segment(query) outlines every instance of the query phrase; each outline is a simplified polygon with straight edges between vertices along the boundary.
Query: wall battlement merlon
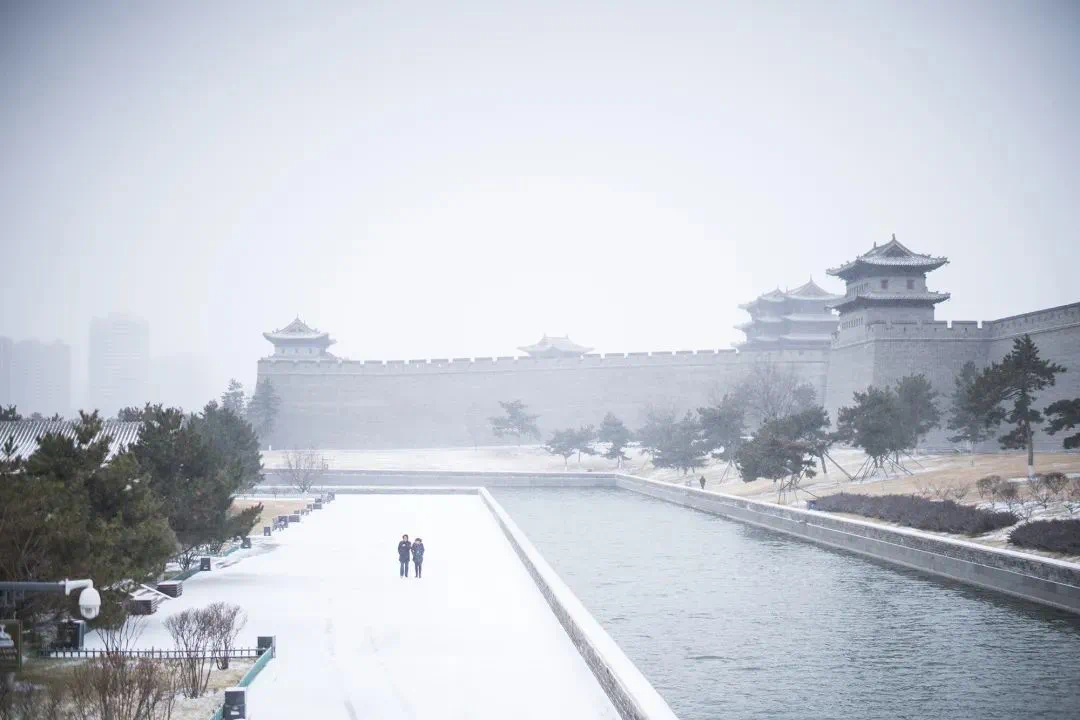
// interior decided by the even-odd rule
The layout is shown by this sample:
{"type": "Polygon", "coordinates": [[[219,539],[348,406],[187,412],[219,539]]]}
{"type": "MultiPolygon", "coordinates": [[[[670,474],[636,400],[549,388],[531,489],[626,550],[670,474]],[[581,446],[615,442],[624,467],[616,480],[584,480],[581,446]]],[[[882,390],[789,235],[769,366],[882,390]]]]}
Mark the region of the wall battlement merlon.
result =
{"type": "Polygon", "coordinates": [[[842,328],[836,333],[833,348],[881,340],[934,340],[985,341],[1058,330],[1080,325],[1080,303],[993,321],[955,320],[951,321],[873,321],[851,328],[842,328]]]}
{"type": "MultiPolygon", "coordinates": [[[[696,365],[730,365],[738,362],[739,354],[735,349],[713,350],[592,354],[568,358],[540,358],[521,356],[395,360],[354,360],[326,357],[291,357],[269,356],[259,360],[260,373],[273,374],[296,372],[311,372],[328,375],[341,374],[393,374],[453,372],[474,372],[565,369],[584,368],[696,365]]],[[[824,357],[807,356],[807,361],[823,361],[824,357]]]]}
{"type": "Polygon", "coordinates": [[[1080,324],[1080,302],[985,322],[984,327],[996,338],[1040,332],[1080,324]]]}

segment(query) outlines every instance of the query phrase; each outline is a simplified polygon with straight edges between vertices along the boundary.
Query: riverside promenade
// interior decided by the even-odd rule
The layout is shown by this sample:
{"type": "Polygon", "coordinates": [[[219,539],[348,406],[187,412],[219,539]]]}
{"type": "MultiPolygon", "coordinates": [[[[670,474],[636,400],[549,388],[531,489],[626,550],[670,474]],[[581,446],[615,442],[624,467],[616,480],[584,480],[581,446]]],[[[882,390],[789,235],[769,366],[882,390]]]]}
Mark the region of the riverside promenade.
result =
{"type": "Polygon", "coordinates": [[[221,600],[241,605],[250,617],[237,645],[254,647],[256,635],[276,635],[278,653],[249,689],[249,716],[258,720],[309,718],[313,720],[499,718],[618,718],[617,713],[481,500],[477,495],[338,495],[338,500],[258,545],[227,566],[195,575],[180,598],[166,602],[150,620],[140,645],[169,646],[162,623],[169,614],[221,600]],[[395,546],[403,533],[423,537],[427,550],[423,579],[400,579],[395,546]]]}

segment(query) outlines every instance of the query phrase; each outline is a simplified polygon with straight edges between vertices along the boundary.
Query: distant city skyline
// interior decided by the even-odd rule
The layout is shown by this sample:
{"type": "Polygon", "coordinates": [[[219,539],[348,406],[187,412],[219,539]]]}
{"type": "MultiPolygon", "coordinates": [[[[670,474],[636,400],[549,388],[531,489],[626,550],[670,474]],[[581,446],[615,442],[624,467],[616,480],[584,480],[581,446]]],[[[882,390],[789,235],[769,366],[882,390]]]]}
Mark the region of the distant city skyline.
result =
{"type": "Polygon", "coordinates": [[[35,337],[13,338],[0,334],[0,406],[16,405],[22,415],[37,413],[47,416],[58,413],[66,417],[76,415],[78,410],[100,409],[106,418],[113,416],[119,408],[149,402],[195,410],[220,395],[226,384],[214,378],[208,356],[195,352],[145,356],[141,349],[151,335],[148,322],[130,313],[114,312],[92,322],[88,335],[92,335],[97,324],[101,342],[114,341],[111,350],[100,348],[97,376],[103,384],[97,388],[96,399],[91,399],[92,356],[89,341],[81,345],[63,340],[44,341],[35,337]],[[136,338],[124,337],[124,331],[136,330],[136,338]],[[110,330],[121,332],[119,337],[108,337],[110,330]]]}
{"type": "Polygon", "coordinates": [[[71,385],[71,347],[59,340],[46,343],[34,338],[16,340],[0,336],[0,406],[16,405],[23,414],[39,413],[45,416],[57,414],[68,416],[73,408],[71,385]]]}

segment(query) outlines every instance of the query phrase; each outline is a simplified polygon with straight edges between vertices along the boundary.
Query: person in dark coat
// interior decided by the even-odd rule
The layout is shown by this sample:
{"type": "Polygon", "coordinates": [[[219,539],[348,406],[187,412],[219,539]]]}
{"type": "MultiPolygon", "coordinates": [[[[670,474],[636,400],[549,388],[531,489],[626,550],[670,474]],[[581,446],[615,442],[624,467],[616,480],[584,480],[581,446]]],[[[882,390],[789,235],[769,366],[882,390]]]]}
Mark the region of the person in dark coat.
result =
{"type": "Polygon", "coordinates": [[[415,576],[419,579],[422,574],[422,568],[425,550],[422,539],[418,537],[412,545],[412,557],[415,568],[415,576]]]}
{"type": "Polygon", "coordinates": [[[398,554],[400,569],[400,577],[404,578],[408,577],[410,555],[412,546],[406,533],[398,544],[398,554]]]}
{"type": "Polygon", "coordinates": [[[701,489],[704,489],[706,484],[706,480],[703,474],[699,479],[701,489]]]}

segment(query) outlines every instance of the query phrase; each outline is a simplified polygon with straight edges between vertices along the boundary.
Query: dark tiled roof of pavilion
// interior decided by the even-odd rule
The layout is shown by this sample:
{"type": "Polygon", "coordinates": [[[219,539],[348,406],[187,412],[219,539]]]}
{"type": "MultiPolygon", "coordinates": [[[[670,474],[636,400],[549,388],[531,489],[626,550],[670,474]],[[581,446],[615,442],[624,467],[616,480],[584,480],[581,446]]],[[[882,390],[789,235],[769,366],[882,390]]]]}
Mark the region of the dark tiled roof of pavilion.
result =
{"type": "Polygon", "coordinates": [[[582,346],[571,341],[568,336],[558,337],[550,337],[545,334],[538,343],[528,346],[522,346],[517,348],[531,355],[547,355],[551,354],[580,355],[590,352],[593,348],[582,346]]]}
{"type": "Polygon", "coordinates": [[[927,254],[915,253],[897,240],[894,235],[888,243],[881,246],[876,245],[868,252],[838,267],[827,270],[828,275],[844,277],[857,267],[861,265],[883,267],[909,267],[930,271],[945,265],[949,260],[944,257],[935,257],[927,254]]]}
{"type": "MultiPolygon", "coordinates": [[[[22,420],[20,421],[0,421],[0,448],[12,437],[16,448],[16,456],[26,460],[38,448],[38,438],[48,433],[55,433],[67,438],[74,438],[76,422],[71,420],[55,421],[22,420]]],[[[112,457],[126,447],[137,441],[142,426],[141,422],[127,422],[110,420],[104,422],[101,432],[94,438],[94,442],[107,435],[111,438],[108,457],[112,457]]]]}

